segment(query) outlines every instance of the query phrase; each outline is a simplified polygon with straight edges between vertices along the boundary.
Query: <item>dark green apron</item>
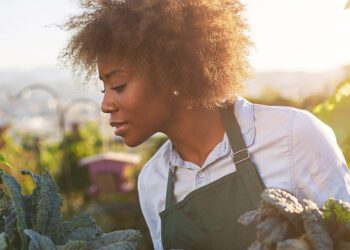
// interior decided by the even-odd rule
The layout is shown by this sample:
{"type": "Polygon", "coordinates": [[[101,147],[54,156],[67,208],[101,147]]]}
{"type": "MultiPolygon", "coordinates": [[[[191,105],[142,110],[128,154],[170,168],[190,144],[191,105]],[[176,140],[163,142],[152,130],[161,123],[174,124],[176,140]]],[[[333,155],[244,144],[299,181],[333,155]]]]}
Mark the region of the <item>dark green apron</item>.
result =
{"type": "Polygon", "coordinates": [[[222,250],[220,249],[239,250],[247,249],[256,237],[254,225],[248,226],[244,226],[237,223],[238,218],[244,213],[257,208],[260,200],[260,195],[264,188],[264,186],[254,164],[250,159],[245,143],[241,134],[240,129],[234,114],[233,106],[221,110],[225,130],[234,153],[233,161],[236,167],[236,171],[191,192],[184,199],[173,205],[173,172],[169,169],[166,199],[165,210],[160,213],[161,223],[161,236],[164,249],[196,249],[200,250],[211,249],[222,250]]]}

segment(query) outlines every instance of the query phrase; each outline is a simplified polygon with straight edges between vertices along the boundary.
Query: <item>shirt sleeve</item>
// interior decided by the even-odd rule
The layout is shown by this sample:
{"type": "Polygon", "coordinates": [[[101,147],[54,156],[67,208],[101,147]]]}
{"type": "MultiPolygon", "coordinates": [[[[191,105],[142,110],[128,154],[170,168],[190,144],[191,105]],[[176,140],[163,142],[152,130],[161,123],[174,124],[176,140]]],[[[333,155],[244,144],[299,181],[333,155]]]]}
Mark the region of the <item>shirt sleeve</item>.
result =
{"type": "Polygon", "coordinates": [[[332,197],[350,202],[350,174],[343,155],[337,143],[335,135],[332,129],[322,122],[308,111],[295,111],[294,117],[291,128],[291,159],[294,177],[294,192],[296,196],[300,200],[304,198],[314,200],[320,207],[327,200],[332,197]]]}
{"type": "Polygon", "coordinates": [[[139,200],[142,212],[150,233],[154,249],[157,249],[158,242],[157,241],[157,218],[155,214],[155,209],[152,208],[151,193],[148,189],[147,191],[147,184],[146,186],[147,180],[146,182],[147,178],[145,173],[144,170],[146,166],[144,166],[139,175],[137,184],[138,188],[139,200]]]}

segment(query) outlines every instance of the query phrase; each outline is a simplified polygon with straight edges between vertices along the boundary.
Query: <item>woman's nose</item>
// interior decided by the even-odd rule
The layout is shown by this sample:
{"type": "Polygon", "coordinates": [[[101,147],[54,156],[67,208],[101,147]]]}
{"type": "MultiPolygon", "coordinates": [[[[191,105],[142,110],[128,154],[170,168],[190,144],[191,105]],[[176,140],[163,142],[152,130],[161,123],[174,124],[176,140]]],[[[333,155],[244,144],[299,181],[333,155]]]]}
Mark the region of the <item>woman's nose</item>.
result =
{"type": "Polygon", "coordinates": [[[116,106],[111,95],[110,95],[109,91],[106,90],[104,94],[103,99],[101,105],[101,111],[104,113],[110,113],[116,110],[116,106]]]}

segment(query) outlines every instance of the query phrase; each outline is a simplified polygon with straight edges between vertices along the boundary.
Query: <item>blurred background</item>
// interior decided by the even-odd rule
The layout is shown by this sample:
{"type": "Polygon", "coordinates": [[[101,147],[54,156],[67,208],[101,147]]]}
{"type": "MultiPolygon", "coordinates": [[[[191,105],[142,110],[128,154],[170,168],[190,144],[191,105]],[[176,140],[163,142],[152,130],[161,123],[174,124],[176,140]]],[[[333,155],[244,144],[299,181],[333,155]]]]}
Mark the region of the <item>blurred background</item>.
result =
{"type": "MultiPolygon", "coordinates": [[[[83,77],[75,76],[56,59],[70,35],[56,26],[62,23],[71,15],[79,12],[78,0],[43,1],[12,0],[0,2],[0,152],[17,169],[10,169],[5,166],[0,167],[12,174],[22,183],[23,192],[30,192],[33,187],[31,180],[20,175],[19,170],[25,168],[40,173],[45,167],[54,176],[64,200],[63,214],[67,219],[79,211],[88,211],[105,231],[133,228],[141,230],[143,237],[139,249],[153,249],[139,206],[136,187],[137,176],[144,163],[150,158],[166,139],[162,134],[156,134],[140,147],[128,148],[120,138],[115,137],[107,122],[108,118],[100,112],[100,103],[103,95],[99,92],[102,84],[96,79],[87,83],[83,77]]],[[[309,110],[333,128],[348,163],[350,159],[350,9],[345,9],[348,0],[243,0],[246,7],[245,16],[250,26],[249,34],[255,45],[251,51],[250,59],[255,74],[247,81],[244,96],[253,102],[275,105],[287,105],[309,110]]]]}

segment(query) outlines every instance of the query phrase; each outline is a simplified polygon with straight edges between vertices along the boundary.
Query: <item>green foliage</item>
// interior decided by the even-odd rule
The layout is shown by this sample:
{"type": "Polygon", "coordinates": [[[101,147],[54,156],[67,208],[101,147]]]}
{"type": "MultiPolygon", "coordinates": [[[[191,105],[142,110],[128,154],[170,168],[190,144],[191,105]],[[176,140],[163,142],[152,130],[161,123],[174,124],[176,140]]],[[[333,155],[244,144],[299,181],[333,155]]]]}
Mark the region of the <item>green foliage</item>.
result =
{"type": "Polygon", "coordinates": [[[11,168],[13,168],[12,165],[7,162],[4,156],[0,153],[0,164],[2,164],[11,168]]]}
{"type": "Polygon", "coordinates": [[[35,250],[39,249],[48,250],[55,250],[55,246],[51,240],[47,237],[38,233],[35,231],[31,229],[25,229],[24,232],[28,235],[30,239],[30,243],[28,249],[29,250],[35,250]]]}
{"type": "Polygon", "coordinates": [[[36,250],[40,249],[49,250],[68,250],[97,249],[88,246],[96,246],[100,249],[132,249],[136,249],[139,240],[141,236],[139,232],[134,230],[129,230],[114,232],[105,235],[90,215],[83,213],[73,217],[72,221],[62,221],[60,210],[62,206],[62,199],[58,192],[58,188],[49,173],[46,171],[41,175],[37,175],[28,170],[22,172],[22,174],[31,176],[35,184],[35,188],[31,194],[27,195],[22,195],[20,186],[14,177],[2,171],[0,173],[0,178],[3,183],[4,189],[0,188],[0,249],[25,249],[36,250]]]}
{"type": "Polygon", "coordinates": [[[257,210],[247,212],[240,217],[238,221],[243,225],[256,224],[256,240],[249,249],[338,249],[349,249],[350,243],[350,203],[332,198],[327,201],[324,206],[319,208],[313,201],[306,199],[300,201],[293,195],[281,189],[267,188],[262,192],[260,206],[257,210]]]}
{"type": "Polygon", "coordinates": [[[0,249],[7,249],[7,247],[8,247],[6,238],[4,233],[3,231],[0,235],[0,249]]]}
{"type": "Polygon", "coordinates": [[[331,126],[335,133],[339,144],[348,163],[350,163],[350,99],[350,74],[344,81],[340,83],[333,94],[324,102],[320,104],[313,109],[313,113],[319,118],[330,126],[331,126]]]}
{"type": "Polygon", "coordinates": [[[324,207],[324,211],[325,219],[328,221],[332,219],[332,216],[336,221],[341,222],[346,222],[350,223],[350,209],[349,204],[337,201],[334,199],[330,199],[325,203],[324,207]]]}
{"type": "Polygon", "coordinates": [[[139,240],[139,236],[137,234],[136,235],[134,230],[127,230],[123,231],[117,231],[106,234],[103,235],[96,240],[90,243],[88,246],[89,249],[135,249],[139,240]]]}
{"type": "Polygon", "coordinates": [[[36,169],[36,160],[34,156],[29,152],[23,149],[21,145],[17,143],[15,143],[14,139],[9,137],[8,135],[4,133],[1,135],[6,142],[4,147],[0,150],[2,157],[1,156],[2,161],[0,164],[0,169],[2,166],[6,166],[6,172],[11,175],[15,177],[21,184],[23,193],[27,194],[31,191],[34,185],[30,179],[24,177],[20,173],[16,168],[11,166],[27,166],[28,169],[36,169]],[[6,165],[2,164],[6,161],[6,165]],[[8,163],[11,167],[7,166],[8,163]],[[5,157],[3,157],[6,156],[6,160],[5,157]]]}
{"type": "Polygon", "coordinates": [[[25,250],[27,247],[28,242],[27,238],[24,233],[24,229],[28,228],[27,227],[26,219],[25,214],[24,204],[21,192],[21,188],[20,186],[15,179],[15,178],[9,175],[2,171],[0,171],[0,177],[5,188],[7,189],[9,197],[11,200],[12,206],[10,206],[11,209],[13,205],[13,207],[16,215],[16,226],[20,237],[22,242],[22,246],[21,249],[25,250]]]}
{"type": "Polygon", "coordinates": [[[319,117],[322,120],[333,128],[337,137],[339,143],[342,144],[345,140],[350,134],[350,116],[346,114],[350,114],[350,76],[349,78],[340,83],[333,94],[324,102],[320,104],[313,109],[313,113],[319,117]]]}
{"type": "Polygon", "coordinates": [[[76,250],[85,249],[87,243],[83,241],[68,241],[65,245],[59,246],[57,246],[57,250],[76,250]]]}
{"type": "Polygon", "coordinates": [[[92,123],[87,123],[81,128],[77,128],[74,130],[65,134],[64,138],[59,148],[62,154],[61,160],[59,164],[59,169],[61,170],[57,175],[57,180],[58,184],[61,188],[61,191],[66,193],[81,192],[85,192],[88,188],[90,181],[88,174],[87,168],[83,168],[79,166],[79,160],[85,157],[99,153],[101,150],[102,143],[99,134],[97,125],[92,123]]]}
{"type": "Polygon", "coordinates": [[[66,237],[62,241],[66,242],[69,240],[87,240],[89,239],[98,237],[102,235],[102,230],[97,226],[95,222],[91,216],[85,213],[81,214],[73,217],[74,218],[70,221],[66,221],[62,223],[62,227],[63,233],[66,237]]]}
{"type": "Polygon", "coordinates": [[[59,240],[60,225],[61,217],[60,210],[62,206],[62,199],[58,192],[58,188],[48,172],[44,172],[42,179],[40,176],[36,175],[29,171],[22,171],[22,174],[32,176],[33,179],[36,185],[32,197],[33,201],[31,210],[35,210],[36,212],[33,217],[32,222],[34,226],[34,230],[41,234],[47,235],[55,241],[59,240]]]}

